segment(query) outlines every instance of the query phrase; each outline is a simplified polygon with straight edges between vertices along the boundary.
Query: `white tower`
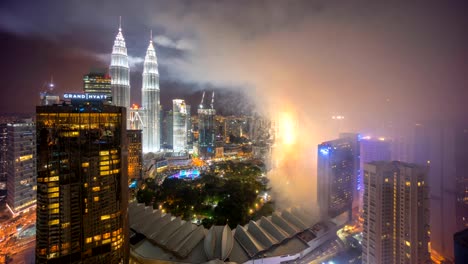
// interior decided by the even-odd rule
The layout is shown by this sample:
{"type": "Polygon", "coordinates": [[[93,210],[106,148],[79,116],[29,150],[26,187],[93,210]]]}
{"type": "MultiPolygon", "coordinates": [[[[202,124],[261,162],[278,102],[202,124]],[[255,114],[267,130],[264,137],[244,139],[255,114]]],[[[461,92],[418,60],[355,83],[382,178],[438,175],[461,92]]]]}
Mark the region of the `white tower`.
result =
{"type": "Polygon", "coordinates": [[[129,119],[130,107],[130,99],[129,66],[126,46],[125,44],[125,40],[122,34],[121,23],[120,19],[119,30],[115,40],[111,57],[110,71],[111,79],[112,99],[112,103],[117,106],[126,107],[127,111],[127,120],[129,119]]]}
{"type": "Polygon", "coordinates": [[[143,152],[146,153],[159,151],[160,147],[160,117],[159,113],[160,103],[159,75],[158,70],[158,66],[156,54],[152,40],[152,31],[151,33],[150,42],[145,57],[143,74],[142,95],[142,106],[145,112],[145,120],[143,130],[143,152]]]}

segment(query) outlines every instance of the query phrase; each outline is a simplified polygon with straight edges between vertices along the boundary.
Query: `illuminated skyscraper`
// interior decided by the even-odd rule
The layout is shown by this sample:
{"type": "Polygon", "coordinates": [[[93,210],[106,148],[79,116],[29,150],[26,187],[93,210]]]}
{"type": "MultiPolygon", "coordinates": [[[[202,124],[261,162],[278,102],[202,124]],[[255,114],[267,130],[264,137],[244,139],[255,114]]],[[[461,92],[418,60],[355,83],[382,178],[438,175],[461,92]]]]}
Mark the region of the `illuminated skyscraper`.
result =
{"type": "Polygon", "coordinates": [[[379,161],[369,163],[364,165],[364,184],[365,188],[364,201],[364,211],[363,215],[364,221],[362,246],[363,250],[362,264],[379,263],[422,263],[427,264],[431,263],[429,251],[429,192],[427,176],[427,168],[418,165],[400,162],[379,161]]]}
{"type": "Polygon", "coordinates": [[[187,150],[187,133],[186,114],[187,116],[186,110],[186,106],[184,100],[178,99],[174,99],[173,102],[173,148],[174,152],[181,152],[187,150]]]}
{"type": "Polygon", "coordinates": [[[212,103],[208,106],[204,106],[203,102],[205,93],[203,93],[202,101],[198,109],[198,121],[199,119],[198,128],[199,133],[198,142],[198,147],[199,155],[203,157],[210,157],[214,156],[215,150],[215,118],[216,112],[213,105],[214,101],[214,91],[212,97],[212,103]]]}
{"type": "MultiPolygon", "coordinates": [[[[119,30],[115,40],[112,52],[111,59],[110,69],[109,70],[111,77],[112,103],[117,106],[126,107],[127,111],[127,115],[129,114],[130,104],[130,87],[129,66],[127,53],[127,49],[125,44],[125,40],[122,34],[121,24],[119,26],[119,30]]],[[[129,119],[129,116],[125,119],[129,119]]]]}
{"type": "Polygon", "coordinates": [[[83,89],[85,93],[93,94],[105,94],[108,98],[112,99],[111,79],[110,75],[106,74],[105,70],[93,70],[93,71],[83,77],[83,89]]]}
{"type": "Polygon", "coordinates": [[[36,263],[128,263],[128,220],[127,211],[128,197],[127,165],[126,108],[104,104],[98,101],[73,100],[69,105],[40,106],[36,107],[37,139],[37,157],[38,178],[36,234],[36,263]]]}
{"type": "Polygon", "coordinates": [[[143,152],[157,152],[160,148],[160,116],[159,112],[160,106],[160,99],[159,76],[157,59],[151,36],[150,41],[145,58],[143,72],[142,99],[142,106],[145,112],[145,119],[143,131],[143,152]]]}
{"type": "Polygon", "coordinates": [[[7,134],[6,133],[7,148],[6,152],[7,170],[7,208],[15,215],[22,211],[27,210],[36,204],[36,179],[37,175],[36,164],[36,133],[35,125],[31,119],[27,119],[7,124],[6,128],[7,134]]]}
{"type": "Polygon", "coordinates": [[[354,198],[357,188],[357,178],[359,162],[359,148],[357,144],[357,137],[347,137],[343,136],[338,139],[322,143],[318,147],[318,161],[317,182],[318,186],[317,193],[321,216],[324,219],[334,218],[340,216],[340,219],[351,220],[351,215],[353,207],[354,198]]]}
{"type": "Polygon", "coordinates": [[[142,148],[142,130],[127,130],[128,150],[128,176],[129,180],[134,179],[141,179],[142,175],[142,165],[143,161],[142,148]]]}

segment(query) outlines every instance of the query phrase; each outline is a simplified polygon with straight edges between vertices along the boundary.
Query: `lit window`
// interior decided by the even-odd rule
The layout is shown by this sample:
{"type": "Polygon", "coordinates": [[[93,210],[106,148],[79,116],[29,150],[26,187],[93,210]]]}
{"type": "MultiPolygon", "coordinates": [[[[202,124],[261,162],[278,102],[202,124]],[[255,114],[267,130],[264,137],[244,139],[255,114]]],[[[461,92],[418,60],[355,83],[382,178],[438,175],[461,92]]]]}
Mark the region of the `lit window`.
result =
{"type": "Polygon", "coordinates": [[[60,224],[59,223],[59,219],[57,219],[49,221],[49,226],[54,225],[60,224]]]}
{"type": "Polygon", "coordinates": [[[109,155],[109,151],[100,151],[100,155],[102,156],[107,155],[109,155]]]}
{"type": "Polygon", "coordinates": [[[405,242],[406,246],[410,247],[411,246],[410,242],[405,240],[405,242]]]}
{"type": "Polygon", "coordinates": [[[101,171],[100,174],[102,176],[109,175],[109,171],[101,171]]]}
{"type": "Polygon", "coordinates": [[[406,181],[405,184],[407,186],[411,186],[411,182],[410,181],[406,181]]]}
{"type": "Polygon", "coordinates": [[[94,202],[98,202],[99,200],[99,196],[96,196],[93,198],[94,202]]]}
{"type": "Polygon", "coordinates": [[[110,219],[110,215],[102,215],[101,218],[101,220],[105,220],[110,219]]]}
{"type": "Polygon", "coordinates": [[[94,236],[94,241],[100,241],[101,239],[101,235],[98,235],[94,236]]]}
{"type": "Polygon", "coordinates": [[[387,178],[385,178],[385,182],[388,183],[389,181],[389,179],[387,178]]]}
{"type": "Polygon", "coordinates": [[[54,198],[59,197],[59,193],[57,192],[53,193],[48,194],[48,198],[54,198]]]}
{"type": "Polygon", "coordinates": [[[54,192],[58,192],[59,191],[59,187],[52,187],[54,188],[49,188],[48,191],[49,193],[54,192]]]}
{"type": "Polygon", "coordinates": [[[100,187],[98,186],[94,187],[91,189],[95,192],[100,191],[100,187]]]}
{"type": "Polygon", "coordinates": [[[83,168],[85,168],[89,167],[89,162],[83,162],[82,165],[83,168]]]}
{"type": "Polygon", "coordinates": [[[59,176],[51,176],[53,177],[49,177],[49,181],[59,181],[59,176]]]}
{"type": "Polygon", "coordinates": [[[62,228],[67,228],[71,225],[70,224],[69,222],[65,222],[67,223],[62,223],[61,227],[62,225],[62,228]]]}
{"type": "Polygon", "coordinates": [[[58,208],[59,207],[59,203],[54,203],[49,205],[49,209],[58,208]]]}
{"type": "Polygon", "coordinates": [[[50,210],[50,214],[58,214],[59,213],[59,209],[57,207],[56,209],[52,209],[50,210]]]}
{"type": "Polygon", "coordinates": [[[86,237],[86,243],[88,244],[92,242],[92,237],[88,237],[87,239],[86,237]]]}

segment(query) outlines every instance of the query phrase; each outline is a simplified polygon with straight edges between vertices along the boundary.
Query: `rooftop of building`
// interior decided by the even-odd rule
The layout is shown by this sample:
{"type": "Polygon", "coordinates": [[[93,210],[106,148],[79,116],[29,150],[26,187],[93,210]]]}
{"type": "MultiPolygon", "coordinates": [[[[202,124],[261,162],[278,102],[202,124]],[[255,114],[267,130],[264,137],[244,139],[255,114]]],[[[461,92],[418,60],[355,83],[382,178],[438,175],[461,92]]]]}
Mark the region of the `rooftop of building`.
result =
{"type": "Polygon", "coordinates": [[[296,255],[308,248],[310,243],[327,233],[333,223],[318,223],[312,216],[311,212],[296,208],[275,213],[271,216],[262,218],[256,221],[251,221],[244,226],[238,225],[233,231],[227,226],[213,226],[209,229],[194,224],[152,208],[134,202],[129,204],[129,220],[131,231],[131,255],[147,264],[153,261],[168,261],[174,263],[206,263],[210,261],[242,263],[255,259],[296,255]]]}

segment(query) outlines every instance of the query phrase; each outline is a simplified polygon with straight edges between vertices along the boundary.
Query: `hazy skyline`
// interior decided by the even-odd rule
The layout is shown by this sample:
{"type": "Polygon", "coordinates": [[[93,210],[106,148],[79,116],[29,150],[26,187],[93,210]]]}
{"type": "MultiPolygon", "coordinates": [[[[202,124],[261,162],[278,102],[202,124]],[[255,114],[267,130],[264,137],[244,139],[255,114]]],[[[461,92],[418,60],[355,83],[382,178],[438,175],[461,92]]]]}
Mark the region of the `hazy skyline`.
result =
{"type": "Polygon", "coordinates": [[[275,99],[281,98],[282,103],[292,104],[315,117],[337,113],[342,113],[359,121],[366,121],[382,115],[404,115],[408,118],[419,119],[443,118],[466,112],[468,44],[465,30],[468,25],[463,1],[430,1],[379,3],[372,1],[358,1],[351,3],[336,1],[257,1],[253,4],[249,1],[142,1],[137,4],[121,1],[47,1],[39,3],[32,1],[3,1],[0,5],[0,29],[2,58],[0,66],[5,74],[1,91],[8,96],[1,96],[0,112],[32,112],[42,86],[53,74],[59,94],[68,91],[81,92],[82,76],[92,67],[109,67],[112,44],[118,27],[118,17],[122,16],[122,26],[132,64],[131,71],[132,103],[140,103],[142,63],[149,37],[149,30],[153,30],[161,76],[161,93],[163,106],[174,96],[190,96],[201,89],[238,89],[251,95],[260,111],[280,103],[275,99]],[[12,95],[19,99],[11,100],[12,95]]]}

